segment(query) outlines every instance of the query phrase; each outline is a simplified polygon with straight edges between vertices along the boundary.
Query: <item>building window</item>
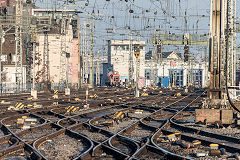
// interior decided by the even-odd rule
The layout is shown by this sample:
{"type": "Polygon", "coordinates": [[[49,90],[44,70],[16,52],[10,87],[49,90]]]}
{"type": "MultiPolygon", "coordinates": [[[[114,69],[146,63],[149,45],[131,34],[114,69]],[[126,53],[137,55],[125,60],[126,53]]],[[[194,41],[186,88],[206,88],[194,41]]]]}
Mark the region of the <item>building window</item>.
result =
{"type": "Polygon", "coordinates": [[[177,86],[182,87],[183,85],[183,70],[181,69],[169,69],[170,81],[170,85],[173,86],[177,86]]]}

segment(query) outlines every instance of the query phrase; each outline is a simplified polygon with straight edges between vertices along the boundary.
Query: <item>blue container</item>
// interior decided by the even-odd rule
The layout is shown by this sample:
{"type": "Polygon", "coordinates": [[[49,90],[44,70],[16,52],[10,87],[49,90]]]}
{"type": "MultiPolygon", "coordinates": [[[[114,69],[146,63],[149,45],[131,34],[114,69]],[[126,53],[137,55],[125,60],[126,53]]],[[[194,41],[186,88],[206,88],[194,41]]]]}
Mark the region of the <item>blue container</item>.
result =
{"type": "Polygon", "coordinates": [[[169,85],[169,78],[167,77],[163,77],[162,80],[162,87],[168,87],[169,85]]]}

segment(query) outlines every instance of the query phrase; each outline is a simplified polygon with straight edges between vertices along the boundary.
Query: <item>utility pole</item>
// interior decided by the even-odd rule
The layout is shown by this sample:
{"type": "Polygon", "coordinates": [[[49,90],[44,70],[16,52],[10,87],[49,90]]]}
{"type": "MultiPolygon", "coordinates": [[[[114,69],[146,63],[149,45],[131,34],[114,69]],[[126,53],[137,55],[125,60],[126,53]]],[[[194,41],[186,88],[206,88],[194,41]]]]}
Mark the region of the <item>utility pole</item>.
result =
{"type": "Polygon", "coordinates": [[[16,18],[15,33],[15,37],[16,41],[15,50],[16,59],[15,63],[16,75],[16,87],[17,91],[21,91],[23,88],[23,72],[22,55],[23,55],[22,48],[22,26],[23,16],[22,12],[23,8],[23,4],[22,0],[16,0],[16,18]]]}
{"type": "Polygon", "coordinates": [[[0,92],[2,95],[2,89],[3,91],[2,84],[2,60],[1,59],[3,51],[2,53],[3,46],[2,44],[3,40],[3,31],[1,23],[0,25],[0,92]]]}
{"type": "Polygon", "coordinates": [[[100,63],[100,53],[98,50],[97,54],[98,52],[98,57],[96,63],[97,63],[96,66],[96,86],[100,86],[100,65],[99,67],[100,63]]]}
{"type": "Polygon", "coordinates": [[[80,22],[79,20],[78,29],[78,89],[81,88],[82,88],[82,56],[81,52],[82,54],[82,49],[81,44],[82,46],[81,41],[81,29],[80,22]]]}
{"type": "Polygon", "coordinates": [[[133,73],[133,62],[132,47],[132,31],[130,31],[129,46],[129,61],[128,66],[129,64],[128,80],[129,86],[132,86],[133,77],[132,79],[133,73]]]}
{"type": "Polygon", "coordinates": [[[42,76],[43,74],[43,79],[45,90],[49,89],[48,88],[48,84],[50,80],[49,65],[49,52],[48,37],[48,32],[46,31],[44,31],[44,43],[43,58],[43,72],[42,76]]]}
{"type": "MultiPolygon", "coordinates": [[[[27,43],[26,48],[26,82],[27,90],[28,92],[32,90],[31,86],[32,80],[32,75],[31,77],[32,68],[31,70],[32,64],[32,54],[33,48],[32,43],[27,43]]],[[[32,4],[28,4],[27,2],[26,8],[27,12],[27,16],[26,21],[27,19],[26,25],[27,23],[29,27],[30,26],[32,18],[31,15],[32,4]]],[[[32,32],[28,32],[27,35],[27,42],[30,42],[31,40],[31,36],[32,32]]],[[[25,29],[26,31],[26,28],[25,29]]]]}
{"type": "Polygon", "coordinates": [[[35,76],[36,76],[35,70],[36,56],[36,44],[37,40],[36,29],[36,25],[31,25],[31,31],[32,37],[31,35],[32,49],[33,49],[32,52],[33,62],[32,67],[33,65],[32,72],[32,82],[31,91],[31,95],[35,100],[37,97],[37,91],[35,86],[36,80],[35,76]]]}
{"type": "Polygon", "coordinates": [[[94,88],[94,84],[93,79],[94,76],[93,71],[93,16],[91,16],[91,38],[90,42],[91,40],[90,49],[90,75],[89,80],[90,82],[89,81],[90,88],[94,88]]]}
{"type": "Polygon", "coordinates": [[[135,90],[136,88],[135,93],[135,97],[139,97],[139,87],[138,83],[139,75],[140,59],[140,44],[135,44],[134,47],[134,52],[136,59],[136,77],[135,90]]]}
{"type": "Polygon", "coordinates": [[[61,25],[61,47],[60,64],[60,68],[59,83],[62,85],[64,85],[64,83],[66,88],[66,65],[67,65],[66,62],[66,17],[67,19],[66,14],[66,8],[64,5],[64,8],[62,12],[61,25]]]}
{"type": "Polygon", "coordinates": [[[83,43],[84,47],[84,60],[85,58],[84,63],[84,76],[85,84],[89,83],[88,82],[88,63],[89,65],[88,60],[89,62],[88,53],[88,46],[87,31],[87,26],[86,19],[85,17],[84,24],[84,45],[83,43]]]}

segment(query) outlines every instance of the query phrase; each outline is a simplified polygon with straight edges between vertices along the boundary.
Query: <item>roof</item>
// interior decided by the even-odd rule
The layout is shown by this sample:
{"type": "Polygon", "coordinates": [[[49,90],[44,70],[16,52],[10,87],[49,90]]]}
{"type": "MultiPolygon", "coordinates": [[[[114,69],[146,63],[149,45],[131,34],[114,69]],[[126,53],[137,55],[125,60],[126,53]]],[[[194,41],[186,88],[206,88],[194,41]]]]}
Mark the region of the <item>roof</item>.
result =
{"type": "MultiPolygon", "coordinates": [[[[169,52],[163,52],[162,55],[163,57],[162,58],[166,59],[167,58],[173,53],[177,55],[178,57],[182,59],[182,57],[181,53],[176,53],[173,51],[169,52]]],[[[153,55],[152,54],[152,50],[148,51],[145,55],[145,59],[147,60],[150,60],[151,59],[153,55]]]]}
{"type": "Polygon", "coordinates": [[[173,53],[174,53],[182,59],[182,57],[181,53],[176,53],[173,51],[169,52],[164,52],[162,53],[163,57],[163,58],[167,58],[173,53]]]}

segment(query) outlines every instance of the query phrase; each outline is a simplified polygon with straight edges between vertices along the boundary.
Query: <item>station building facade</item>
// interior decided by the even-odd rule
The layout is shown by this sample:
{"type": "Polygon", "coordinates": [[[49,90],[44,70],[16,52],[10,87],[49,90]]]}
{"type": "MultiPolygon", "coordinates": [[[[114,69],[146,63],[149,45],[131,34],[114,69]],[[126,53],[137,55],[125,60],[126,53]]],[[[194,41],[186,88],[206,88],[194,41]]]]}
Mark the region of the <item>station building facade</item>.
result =
{"type": "MultiPolygon", "coordinates": [[[[145,53],[145,41],[132,41],[131,44],[140,44],[141,46],[140,65],[139,70],[140,68],[140,73],[139,82],[141,87],[152,86],[167,87],[172,86],[183,87],[189,84],[193,85],[197,87],[205,87],[207,86],[208,64],[207,62],[203,62],[199,63],[194,60],[186,61],[185,63],[181,53],[175,53],[174,51],[170,52],[163,52],[160,59],[158,54],[157,56],[151,52],[145,53]]],[[[114,70],[119,72],[122,82],[125,82],[129,75],[130,55],[129,48],[130,40],[108,40],[108,63],[104,65],[106,65],[109,70],[114,70]]],[[[133,54],[133,64],[134,68],[133,77],[135,80],[136,76],[136,59],[133,54]]],[[[104,75],[108,73],[106,68],[103,72],[104,75]]],[[[102,76],[106,79],[107,76],[102,76]]]]}

